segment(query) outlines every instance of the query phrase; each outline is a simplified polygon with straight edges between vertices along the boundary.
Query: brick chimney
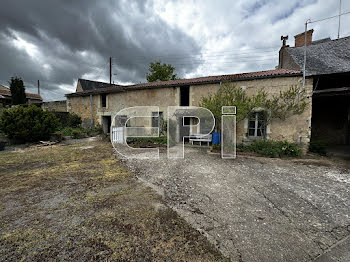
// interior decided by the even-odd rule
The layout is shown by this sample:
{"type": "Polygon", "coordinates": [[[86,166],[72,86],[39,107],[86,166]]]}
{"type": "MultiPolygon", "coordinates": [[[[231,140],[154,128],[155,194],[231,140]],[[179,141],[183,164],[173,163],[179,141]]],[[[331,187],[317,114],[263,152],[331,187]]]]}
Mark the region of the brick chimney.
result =
{"type": "MultiPolygon", "coordinates": [[[[305,32],[299,34],[294,36],[295,38],[295,47],[300,47],[305,45],[305,32]]],[[[312,43],[312,35],[314,30],[313,29],[306,31],[306,45],[311,45],[312,43]]]]}

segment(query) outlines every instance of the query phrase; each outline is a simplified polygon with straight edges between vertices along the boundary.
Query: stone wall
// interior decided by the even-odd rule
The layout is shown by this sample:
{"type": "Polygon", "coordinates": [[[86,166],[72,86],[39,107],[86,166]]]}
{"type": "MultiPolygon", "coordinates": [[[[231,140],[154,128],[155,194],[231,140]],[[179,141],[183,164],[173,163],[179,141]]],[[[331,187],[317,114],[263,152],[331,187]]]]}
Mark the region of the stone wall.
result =
{"type": "MultiPolygon", "coordinates": [[[[163,113],[164,117],[167,115],[167,106],[174,106],[178,104],[178,99],[177,88],[168,88],[146,89],[125,92],[113,93],[108,94],[106,99],[107,103],[105,108],[102,107],[100,95],[92,95],[93,111],[93,116],[94,124],[98,124],[102,125],[102,116],[111,116],[113,122],[113,117],[123,108],[137,106],[159,106],[159,111],[163,113]]],[[[68,102],[67,104],[68,112],[73,112],[81,116],[83,122],[91,122],[90,96],[81,96],[77,97],[67,97],[68,102]]]]}
{"type": "MultiPolygon", "coordinates": [[[[93,113],[94,124],[102,124],[102,116],[112,116],[112,123],[114,115],[123,108],[135,106],[159,106],[160,110],[166,118],[168,106],[179,106],[179,101],[180,87],[166,87],[162,88],[156,88],[107,94],[107,107],[101,108],[101,99],[100,95],[92,95],[93,113]]],[[[284,121],[273,121],[267,128],[267,135],[269,139],[280,140],[285,140],[306,145],[309,141],[311,133],[310,131],[311,119],[311,99],[309,99],[309,105],[306,111],[301,115],[293,116],[284,121]]],[[[270,94],[279,94],[280,91],[287,90],[290,86],[295,85],[301,86],[302,78],[298,77],[281,77],[243,81],[235,81],[236,85],[240,87],[245,88],[248,94],[256,93],[259,89],[263,88],[270,94]]],[[[79,97],[68,97],[67,107],[69,112],[74,112],[81,116],[84,121],[90,122],[91,118],[90,101],[90,96],[81,96],[79,97]]],[[[190,86],[190,106],[198,106],[202,97],[219,90],[221,84],[207,84],[205,85],[196,85],[190,86]]],[[[247,137],[248,120],[243,120],[237,124],[237,142],[240,143],[246,141],[247,137]]],[[[306,84],[306,95],[311,96],[312,88],[312,79],[307,79],[306,84]]]]}
{"type": "Polygon", "coordinates": [[[65,100],[61,100],[63,101],[57,101],[43,102],[42,107],[43,110],[54,112],[67,112],[67,101],[65,100]]]}
{"type": "MultiPolygon", "coordinates": [[[[311,119],[312,101],[311,97],[313,85],[312,79],[307,79],[306,84],[306,94],[308,97],[309,105],[303,114],[290,117],[284,121],[276,120],[271,123],[267,128],[267,138],[275,140],[285,140],[306,145],[309,143],[311,134],[311,119]]],[[[235,83],[237,86],[245,89],[248,95],[256,93],[262,88],[272,96],[273,94],[278,95],[280,91],[287,90],[290,86],[295,85],[302,86],[302,77],[279,77],[277,78],[260,79],[245,81],[236,81],[235,83]]],[[[210,85],[199,85],[191,86],[190,97],[191,105],[197,106],[203,96],[207,96],[208,94],[217,92],[220,88],[220,84],[214,84],[210,85]]],[[[237,123],[237,142],[241,143],[248,139],[247,136],[248,123],[247,119],[237,123]]]]}

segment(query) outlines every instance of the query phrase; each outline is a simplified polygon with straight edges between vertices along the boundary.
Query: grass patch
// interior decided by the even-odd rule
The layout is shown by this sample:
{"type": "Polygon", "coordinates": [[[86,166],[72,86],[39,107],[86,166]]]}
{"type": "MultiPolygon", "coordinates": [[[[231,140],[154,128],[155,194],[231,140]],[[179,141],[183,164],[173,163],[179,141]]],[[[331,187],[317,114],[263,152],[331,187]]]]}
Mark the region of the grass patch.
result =
{"type": "Polygon", "coordinates": [[[39,148],[29,148],[19,152],[0,153],[0,200],[0,218],[2,222],[0,226],[0,257],[6,261],[15,261],[19,260],[36,261],[58,260],[87,261],[219,261],[226,260],[202,235],[192,228],[173,211],[165,206],[160,196],[137,180],[114,155],[110,143],[93,142],[88,149],[85,144],[77,144],[66,146],[61,145],[39,148]]]}

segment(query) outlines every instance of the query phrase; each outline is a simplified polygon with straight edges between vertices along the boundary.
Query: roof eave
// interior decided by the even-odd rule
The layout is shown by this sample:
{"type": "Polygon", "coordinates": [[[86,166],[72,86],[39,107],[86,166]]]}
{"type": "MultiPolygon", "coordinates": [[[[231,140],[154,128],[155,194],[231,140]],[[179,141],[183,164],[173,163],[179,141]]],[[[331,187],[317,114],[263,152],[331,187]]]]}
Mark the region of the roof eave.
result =
{"type": "Polygon", "coordinates": [[[67,97],[71,97],[86,96],[107,93],[117,93],[126,91],[130,91],[148,89],[160,88],[171,87],[175,87],[193,85],[198,85],[213,84],[223,82],[235,82],[249,80],[264,79],[269,78],[290,77],[300,76],[302,75],[301,71],[300,73],[292,73],[273,75],[260,76],[248,77],[244,77],[235,79],[231,79],[227,80],[222,79],[207,81],[200,82],[178,83],[164,85],[156,86],[146,86],[136,87],[132,88],[132,87],[120,89],[112,90],[94,90],[90,91],[78,92],[67,94],[64,95],[67,97]]]}

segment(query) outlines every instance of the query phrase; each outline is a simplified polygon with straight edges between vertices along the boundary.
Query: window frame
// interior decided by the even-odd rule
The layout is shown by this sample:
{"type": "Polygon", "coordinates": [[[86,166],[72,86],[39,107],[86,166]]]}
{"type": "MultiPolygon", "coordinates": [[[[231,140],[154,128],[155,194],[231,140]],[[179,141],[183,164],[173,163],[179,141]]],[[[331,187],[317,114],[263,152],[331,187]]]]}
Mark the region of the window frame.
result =
{"type": "Polygon", "coordinates": [[[267,128],[266,127],[266,120],[264,116],[263,112],[259,111],[261,112],[254,112],[254,116],[250,116],[248,119],[248,123],[247,132],[248,137],[255,138],[264,138],[266,133],[267,128]],[[252,135],[250,135],[250,131],[253,130],[254,130],[254,134],[252,135]],[[254,123],[254,127],[251,127],[250,123],[254,123]],[[261,125],[263,125],[263,129],[261,131],[260,129],[261,125]],[[260,134],[259,136],[259,132],[260,130],[260,134]]]}

